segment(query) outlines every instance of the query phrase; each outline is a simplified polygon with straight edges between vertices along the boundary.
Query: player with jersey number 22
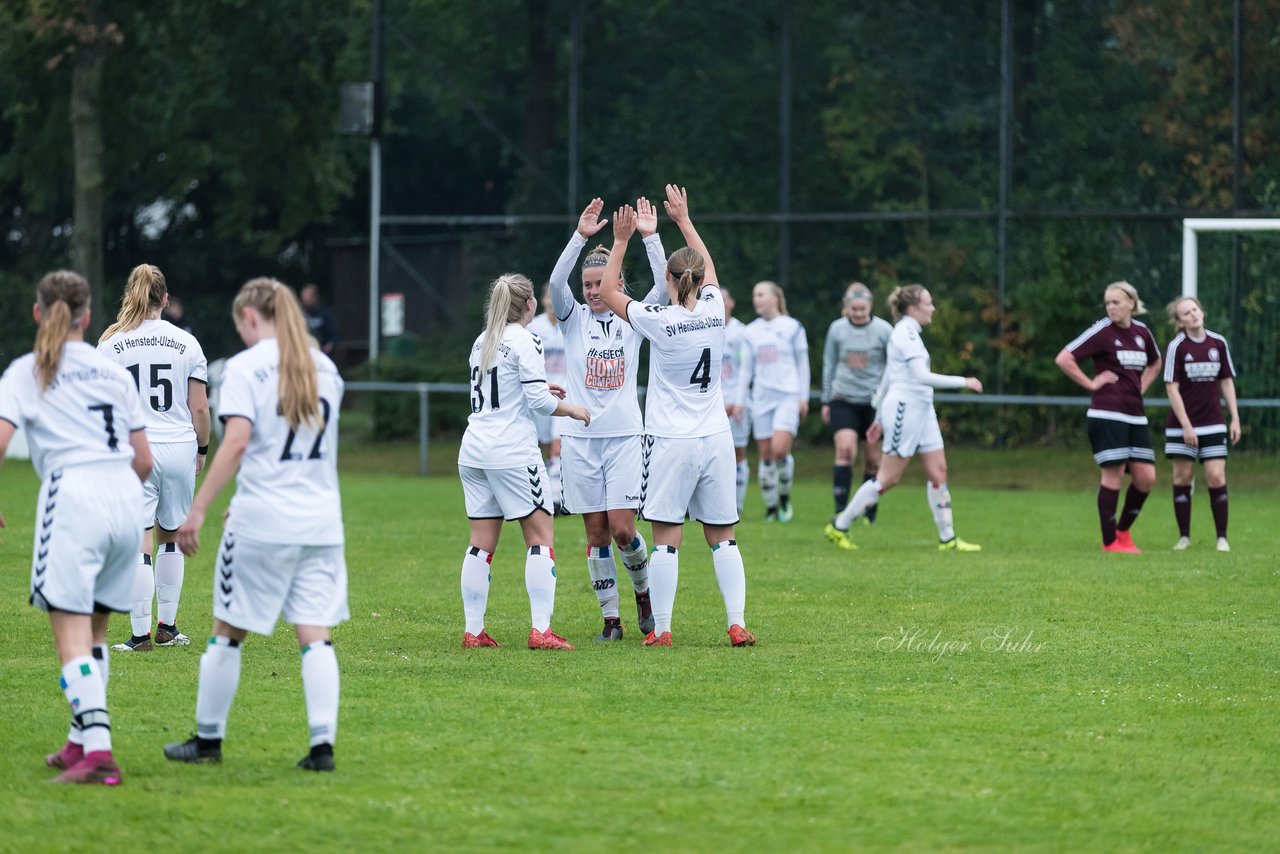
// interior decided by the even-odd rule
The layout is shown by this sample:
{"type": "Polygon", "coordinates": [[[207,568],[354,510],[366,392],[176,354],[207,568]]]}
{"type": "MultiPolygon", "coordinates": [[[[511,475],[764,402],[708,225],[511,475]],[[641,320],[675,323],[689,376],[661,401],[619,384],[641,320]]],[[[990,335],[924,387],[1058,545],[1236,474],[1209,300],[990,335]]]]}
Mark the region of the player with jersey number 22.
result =
{"type": "Polygon", "coordinates": [[[224,436],[189,513],[178,530],[177,542],[186,556],[196,554],[207,510],[235,476],[236,482],[215,564],[213,587],[213,631],[200,663],[195,736],[164,748],[168,760],[192,763],[218,762],[240,676],[242,646],[249,632],[270,636],[281,615],[294,626],[301,655],[301,671],[311,751],[297,763],[302,770],[333,771],[339,700],[339,669],[329,630],[349,617],[342,513],[336,464],[338,416],[345,386],[332,361],[310,342],[300,301],[290,288],[273,278],[256,278],[243,285],[233,304],[232,317],[247,349],[228,360],[221,383],[219,413],[225,424],[224,436]]]}
{"type": "Polygon", "coordinates": [[[671,305],[638,304],[623,293],[617,283],[625,248],[637,227],[637,211],[624,205],[614,215],[614,242],[602,280],[601,296],[610,309],[651,342],[650,382],[646,399],[640,515],[652,524],[655,547],[650,562],[650,586],[655,626],[643,642],[648,646],[671,646],[673,612],[679,572],[678,558],[686,516],[702,523],[725,606],[729,637],[734,647],[754,645],[756,639],[744,626],[746,584],[743,560],[733,532],[738,520],[734,447],[721,388],[725,317],[725,308],[710,255],[690,219],[686,189],[667,184],[665,209],[688,243],[669,258],[663,275],[671,305]]]}
{"type": "Polygon", "coordinates": [[[460,446],[458,464],[470,527],[470,542],[461,568],[461,591],[466,625],[461,643],[464,648],[499,647],[484,627],[491,579],[490,566],[505,520],[519,521],[526,541],[525,581],[531,609],[530,649],[573,650],[573,646],[551,629],[556,586],[553,521],[547,474],[539,449],[534,414],[566,416],[588,425],[592,418],[584,406],[555,399],[564,396],[564,390],[547,383],[541,340],[527,329],[537,306],[531,281],[521,274],[509,273],[498,277],[491,285],[485,309],[486,328],[476,339],[470,351],[471,414],[460,446]]]}

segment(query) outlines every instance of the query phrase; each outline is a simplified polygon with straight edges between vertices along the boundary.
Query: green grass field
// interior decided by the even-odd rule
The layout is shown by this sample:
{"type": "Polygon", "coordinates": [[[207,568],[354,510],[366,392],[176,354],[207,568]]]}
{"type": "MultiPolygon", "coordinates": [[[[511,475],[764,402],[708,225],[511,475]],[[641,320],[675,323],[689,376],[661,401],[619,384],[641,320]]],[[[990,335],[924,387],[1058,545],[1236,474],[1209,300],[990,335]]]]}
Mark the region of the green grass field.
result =
{"type": "MultiPolygon", "coordinates": [[[[249,640],[221,766],[178,767],[165,762],[160,747],[192,732],[199,654],[208,631],[215,529],[206,529],[202,555],[189,561],[180,623],[196,644],[111,660],[110,702],[124,785],[115,789],[46,786],[42,754],[61,745],[67,717],[47,620],[26,604],[35,479],[26,463],[11,460],[0,477],[0,507],[9,525],[0,552],[0,618],[5,626],[0,672],[0,850],[640,850],[1082,849],[1272,849],[1280,827],[1280,692],[1276,637],[1277,463],[1271,458],[1232,460],[1232,554],[1215,553],[1208,507],[1197,497],[1193,550],[1177,554],[1166,471],[1134,532],[1141,557],[1098,553],[1091,464],[1086,452],[952,452],[952,491],[959,533],[986,547],[979,555],[938,554],[918,468],[883,502],[878,526],[854,528],[860,551],[839,553],[820,536],[830,509],[826,451],[804,457],[793,524],[764,526],[754,482],[739,537],[748,573],[748,621],[760,644],[730,649],[710,558],[695,527],[688,530],[671,650],[643,650],[630,613],[624,643],[597,646],[598,610],[587,579],[579,519],[559,519],[557,630],[579,645],[576,653],[530,653],[519,531],[510,524],[494,562],[488,629],[506,648],[463,652],[458,573],[468,533],[448,448],[433,447],[434,477],[418,479],[411,447],[349,453],[342,466],[353,619],[334,633],[343,676],[337,774],[317,776],[293,769],[308,742],[297,654],[289,631],[249,640]]],[[[113,641],[128,635],[127,618],[113,621],[113,641]]]]}

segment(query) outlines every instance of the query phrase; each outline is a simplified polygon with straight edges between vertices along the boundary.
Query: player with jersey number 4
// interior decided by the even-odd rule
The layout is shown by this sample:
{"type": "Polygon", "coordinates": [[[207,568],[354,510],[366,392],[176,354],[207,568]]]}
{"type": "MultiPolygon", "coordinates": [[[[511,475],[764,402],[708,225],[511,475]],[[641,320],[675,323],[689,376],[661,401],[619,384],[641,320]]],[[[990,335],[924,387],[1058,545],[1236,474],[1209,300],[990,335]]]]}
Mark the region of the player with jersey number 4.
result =
{"type": "Polygon", "coordinates": [[[573,650],[574,646],[551,629],[557,580],[553,544],[554,529],[547,474],[538,446],[534,415],[567,416],[588,426],[593,421],[585,406],[556,399],[565,391],[547,383],[542,341],[528,330],[537,306],[531,281],[521,274],[509,273],[498,277],[491,285],[485,309],[486,326],[470,350],[471,415],[460,446],[458,464],[470,528],[470,540],[461,568],[461,591],[465,622],[463,648],[498,647],[499,643],[486,631],[485,622],[491,580],[490,566],[505,520],[520,522],[526,545],[525,580],[532,621],[527,647],[538,650],[573,650]]]}
{"type": "Polygon", "coordinates": [[[637,212],[627,205],[615,212],[613,246],[604,273],[601,296],[610,309],[651,342],[651,363],[646,408],[640,514],[652,524],[655,547],[650,562],[650,582],[655,628],[644,638],[646,646],[671,646],[673,613],[679,573],[679,555],[686,516],[701,523],[725,606],[729,638],[734,647],[754,645],[757,639],[745,627],[746,582],[743,560],[733,532],[737,521],[734,448],[721,387],[726,314],[712,259],[690,219],[686,189],[667,184],[665,209],[688,243],[667,260],[663,277],[671,305],[640,304],[628,298],[617,283],[625,248],[637,228],[637,212]]]}

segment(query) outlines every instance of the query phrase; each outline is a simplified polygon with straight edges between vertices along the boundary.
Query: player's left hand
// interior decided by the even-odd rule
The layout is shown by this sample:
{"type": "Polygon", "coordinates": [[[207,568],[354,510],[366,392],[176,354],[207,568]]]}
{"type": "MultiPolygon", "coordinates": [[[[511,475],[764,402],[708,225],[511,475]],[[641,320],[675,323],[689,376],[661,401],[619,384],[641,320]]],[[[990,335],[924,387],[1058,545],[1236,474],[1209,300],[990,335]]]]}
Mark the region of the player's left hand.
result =
{"type": "Polygon", "coordinates": [[[184,555],[190,557],[198,553],[199,547],[199,533],[204,521],[204,511],[193,506],[188,515],[181,525],[176,533],[176,542],[184,555]]]}
{"type": "MultiPolygon", "coordinates": [[[[1240,441],[1241,435],[1241,428],[1239,422],[1234,419],[1228,429],[1229,438],[1232,445],[1236,444],[1240,441]]],[[[3,521],[0,517],[0,527],[3,527],[3,521]]]]}
{"type": "Polygon", "coordinates": [[[557,384],[548,382],[550,392],[554,398],[562,400],[567,396],[567,391],[564,387],[557,384]]]}
{"type": "Polygon", "coordinates": [[[801,400],[799,404],[799,415],[801,419],[805,418],[808,414],[809,410],[809,404],[808,400],[801,400]]]}

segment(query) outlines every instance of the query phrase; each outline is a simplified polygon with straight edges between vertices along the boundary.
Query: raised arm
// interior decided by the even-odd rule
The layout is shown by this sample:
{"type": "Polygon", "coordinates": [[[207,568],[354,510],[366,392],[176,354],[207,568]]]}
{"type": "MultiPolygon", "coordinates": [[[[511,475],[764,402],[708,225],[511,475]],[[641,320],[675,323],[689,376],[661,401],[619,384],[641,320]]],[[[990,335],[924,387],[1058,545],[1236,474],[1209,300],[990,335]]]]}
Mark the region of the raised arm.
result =
{"type": "Polygon", "coordinates": [[[642,302],[659,305],[668,305],[670,300],[665,281],[666,265],[666,256],[661,239],[657,232],[657,211],[645,196],[637,199],[637,229],[642,237],[654,284],[652,288],[644,298],[642,302]]]}
{"type": "Polygon", "coordinates": [[[618,316],[629,322],[627,311],[632,299],[622,292],[620,280],[623,259],[630,239],[636,229],[636,211],[627,204],[615,211],[614,220],[614,242],[601,281],[600,296],[605,305],[618,316]]]}
{"type": "Polygon", "coordinates": [[[570,238],[556,263],[550,278],[552,305],[557,318],[563,322],[577,305],[569,284],[569,278],[572,274],[578,259],[588,240],[605,226],[608,220],[599,220],[599,216],[603,209],[603,200],[595,197],[583,210],[574,233],[570,238]]]}
{"type": "Polygon", "coordinates": [[[712,258],[690,219],[687,198],[687,189],[669,184],[666,187],[667,200],[663,203],[667,214],[678,226],[688,246],[698,252],[704,258],[705,268],[704,283],[719,284],[712,258]]]}

